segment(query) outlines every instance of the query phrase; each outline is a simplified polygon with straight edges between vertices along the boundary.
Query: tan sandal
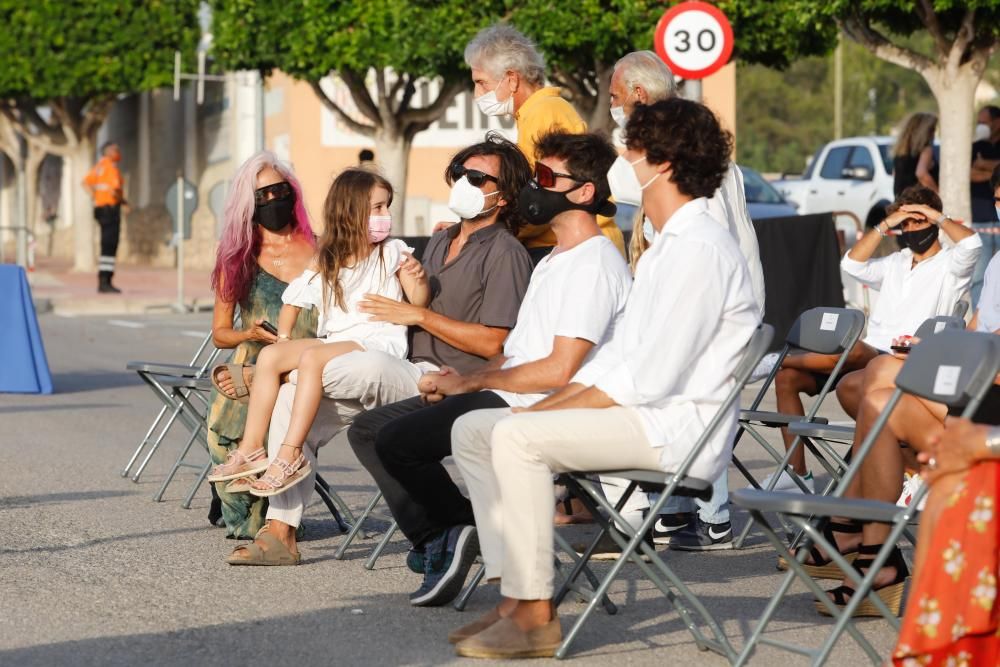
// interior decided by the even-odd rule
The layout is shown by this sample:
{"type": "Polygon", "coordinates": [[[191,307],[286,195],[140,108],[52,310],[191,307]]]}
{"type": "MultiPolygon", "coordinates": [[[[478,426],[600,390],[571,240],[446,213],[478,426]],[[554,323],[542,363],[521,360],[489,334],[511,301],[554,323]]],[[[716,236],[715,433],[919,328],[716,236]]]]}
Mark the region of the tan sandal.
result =
{"type": "Polygon", "coordinates": [[[249,403],[249,396],[251,384],[247,384],[244,374],[244,369],[251,368],[250,379],[252,379],[254,366],[250,364],[231,364],[220,364],[212,368],[210,377],[212,384],[221,395],[232,400],[245,404],[249,403]],[[228,371],[234,384],[234,394],[227,393],[221,386],[219,375],[222,370],[228,371]]]}
{"type": "MultiPolygon", "coordinates": [[[[260,497],[269,497],[281,494],[305,479],[311,473],[311,464],[305,459],[304,454],[300,454],[290,463],[278,458],[273,459],[263,475],[250,486],[249,491],[252,495],[260,497]]],[[[301,447],[293,447],[293,449],[301,449],[301,447]]],[[[282,446],[291,446],[282,443],[282,446]]]]}
{"type": "Polygon", "coordinates": [[[301,555],[297,552],[292,552],[279,540],[273,535],[262,530],[258,534],[254,542],[237,547],[226,561],[229,565],[260,566],[281,566],[298,565],[301,561],[301,555]],[[239,558],[235,555],[242,551],[248,554],[249,558],[239,558]],[[263,543],[266,549],[261,547],[257,542],[263,543]]]}
{"type": "Polygon", "coordinates": [[[225,486],[224,491],[231,494],[243,493],[247,493],[253,483],[257,478],[256,476],[246,475],[230,482],[225,486]]]}
{"type": "Polygon", "coordinates": [[[257,474],[267,469],[268,465],[266,450],[259,448],[247,455],[242,454],[237,448],[229,452],[225,462],[214,467],[206,478],[208,482],[213,483],[237,479],[249,475],[257,474]]]}

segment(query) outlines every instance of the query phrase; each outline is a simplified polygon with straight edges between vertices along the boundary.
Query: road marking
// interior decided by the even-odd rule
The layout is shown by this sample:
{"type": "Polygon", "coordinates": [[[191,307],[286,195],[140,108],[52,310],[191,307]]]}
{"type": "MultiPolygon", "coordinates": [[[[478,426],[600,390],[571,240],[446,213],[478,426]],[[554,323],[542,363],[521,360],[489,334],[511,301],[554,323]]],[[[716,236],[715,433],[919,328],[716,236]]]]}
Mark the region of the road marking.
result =
{"type": "Polygon", "coordinates": [[[186,331],[181,331],[181,335],[201,339],[205,338],[208,334],[207,332],[194,331],[188,330],[184,330],[186,331]]]}
{"type": "Polygon", "coordinates": [[[117,320],[107,320],[108,324],[121,327],[127,328],[138,329],[145,328],[147,325],[140,323],[131,321],[117,320]]]}

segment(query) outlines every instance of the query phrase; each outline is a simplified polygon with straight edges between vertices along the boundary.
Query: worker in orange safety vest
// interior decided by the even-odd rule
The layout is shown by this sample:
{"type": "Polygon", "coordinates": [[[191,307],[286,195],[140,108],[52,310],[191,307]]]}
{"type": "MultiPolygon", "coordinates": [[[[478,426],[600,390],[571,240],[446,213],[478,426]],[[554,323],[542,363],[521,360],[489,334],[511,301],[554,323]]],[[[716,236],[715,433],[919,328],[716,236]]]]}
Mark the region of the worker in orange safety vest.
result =
{"type": "Polygon", "coordinates": [[[122,156],[119,146],[113,142],[106,142],[101,149],[102,157],[83,179],[82,185],[94,201],[94,216],[100,227],[100,253],[98,279],[98,293],[121,293],[112,283],[121,225],[121,212],[123,207],[128,212],[128,205],[123,196],[124,182],[118,166],[122,156]]]}

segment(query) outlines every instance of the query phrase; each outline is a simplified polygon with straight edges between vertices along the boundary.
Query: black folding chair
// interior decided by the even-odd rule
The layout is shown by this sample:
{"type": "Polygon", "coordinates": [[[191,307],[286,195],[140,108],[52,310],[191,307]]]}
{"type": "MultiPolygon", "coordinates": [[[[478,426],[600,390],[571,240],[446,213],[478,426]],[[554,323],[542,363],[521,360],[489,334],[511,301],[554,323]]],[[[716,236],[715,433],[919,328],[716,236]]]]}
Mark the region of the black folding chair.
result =
{"type": "Polygon", "coordinates": [[[622,549],[621,555],[593,593],[585,610],[576,621],[556,653],[557,658],[564,658],[584,624],[627,562],[634,562],[643,573],[664,595],[681,617],[692,634],[699,649],[716,651],[732,662],[736,654],[717,621],[677,575],[642,538],[658,518],[660,510],[670,497],[677,495],[710,500],[712,481],[691,477],[687,472],[712,437],[725,422],[752,372],[768,348],[773,337],[773,327],[762,325],[754,332],[734,375],[734,385],[699,439],[674,474],[657,470],[616,470],[576,471],[563,474],[558,478],[587,506],[601,529],[576,564],[553,600],[558,606],[583,572],[603,535],[608,534],[622,549]],[[641,525],[635,529],[620,515],[620,511],[634,491],[639,487],[660,493],[641,525]],[[629,480],[629,485],[614,507],[604,496],[599,482],[594,482],[595,475],[607,475],[629,480]],[[712,638],[702,632],[697,619],[707,626],[712,638]],[[650,560],[645,563],[640,553],[650,560]]]}
{"type": "Polygon", "coordinates": [[[917,514],[919,502],[927,490],[926,484],[906,508],[883,502],[841,497],[860,470],[860,466],[904,393],[947,405],[952,408],[963,407],[963,416],[970,417],[976,410],[1000,371],[1000,337],[989,334],[949,330],[931,336],[914,347],[896,379],[896,389],[855,456],[832,496],[817,496],[746,489],[735,491],[731,501],[749,511],[770,542],[789,565],[789,570],[767,607],[737,660],[736,665],[746,664],[758,644],[766,644],[811,657],[813,665],[822,665],[828,658],[836,642],[846,630],[877,666],[883,658],[852,623],[852,614],[866,598],[898,632],[899,621],[873,590],[874,579],[887,561],[901,536],[917,514]],[[828,639],[817,650],[762,636],[791,585],[797,577],[836,620],[828,639]],[[823,535],[823,528],[831,517],[844,517],[861,522],[876,522],[892,525],[890,533],[865,576],[858,572],[823,535]],[[856,590],[843,610],[838,610],[824,591],[806,572],[802,565],[813,544],[822,549],[845,574],[856,590]],[[782,538],[766,520],[765,512],[777,513],[799,528],[806,538],[794,556],[782,538]]]}

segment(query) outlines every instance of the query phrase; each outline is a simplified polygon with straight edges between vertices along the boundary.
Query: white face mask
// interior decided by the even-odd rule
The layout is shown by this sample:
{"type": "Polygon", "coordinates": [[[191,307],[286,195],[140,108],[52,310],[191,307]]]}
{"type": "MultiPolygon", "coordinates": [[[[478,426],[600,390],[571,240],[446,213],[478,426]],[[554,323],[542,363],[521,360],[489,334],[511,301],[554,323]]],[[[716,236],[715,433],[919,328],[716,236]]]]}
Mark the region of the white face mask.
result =
{"type": "Polygon", "coordinates": [[[648,217],[645,216],[642,229],[643,236],[647,244],[652,245],[656,234],[655,228],[648,217]]]}
{"type": "Polygon", "coordinates": [[[481,189],[471,184],[466,176],[462,176],[459,180],[454,182],[451,189],[448,205],[449,209],[464,220],[471,220],[488,213],[495,209],[496,205],[484,211],[486,197],[500,194],[498,190],[486,196],[481,189]]]}
{"type": "Polygon", "coordinates": [[[610,107],[611,117],[620,129],[624,129],[627,122],[627,118],[623,106],[610,107]]]}
{"type": "Polygon", "coordinates": [[[505,101],[501,102],[497,99],[496,91],[504,81],[502,79],[495,89],[475,99],[477,105],[481,112],[488,116],[497,116],[510,115],[514,113],[513,100],[513,94],[509,95],[505,101]]]}
{"type": "Polygon", "coordinates": [[[989,140],[991,133],[989,125],[982,123],[978,123],[975,127],[973,141],[989,140]]]}
{"type": "Polygon", "coordinates": [[[642,191],[658,178],[659,172],[645,184],[640,183],[633,166],[647,159],[643,157],[631,163],[620,155],[613,164],[607,175],[608,182],[615,201],[638,206],[642,204],[642,191]]]}

